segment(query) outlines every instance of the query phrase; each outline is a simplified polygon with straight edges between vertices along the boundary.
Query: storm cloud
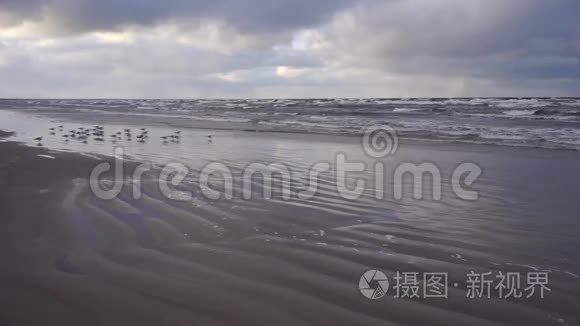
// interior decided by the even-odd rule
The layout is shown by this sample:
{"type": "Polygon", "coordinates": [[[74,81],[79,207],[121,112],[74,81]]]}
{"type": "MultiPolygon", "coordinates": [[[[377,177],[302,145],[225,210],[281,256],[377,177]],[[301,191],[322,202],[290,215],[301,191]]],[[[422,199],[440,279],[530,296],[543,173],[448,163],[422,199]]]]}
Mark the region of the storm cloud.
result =
{"type": "Polygon", "coordinates": [[[514,0],[510,1],[488,0],[293,1],[179,0],[160,1],[146,0],[0,0],[0,97],[310,97],[363,96],[386,97],[424,96],[575,96],[580,88],[580,4],[572,0],[514,0]]]}

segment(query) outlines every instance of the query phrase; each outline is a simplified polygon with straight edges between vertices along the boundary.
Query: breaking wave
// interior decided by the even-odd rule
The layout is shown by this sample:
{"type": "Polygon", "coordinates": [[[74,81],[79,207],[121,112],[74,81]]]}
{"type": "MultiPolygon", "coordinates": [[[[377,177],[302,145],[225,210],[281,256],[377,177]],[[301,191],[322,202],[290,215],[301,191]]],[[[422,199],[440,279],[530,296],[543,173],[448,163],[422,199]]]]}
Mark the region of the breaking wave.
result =
{"type": "Polygon", "coordinates": [[[138,119],[182,127],[304,133],[350,134],[360,135],[367,127],[378,124],[389,125],[405,136],[421,139],[444,141],[448,140],[518,146],[528,146],[577,149],[580,142],[580,100],[575,98],[406,98],[390,99],[384,98],[350,99],[331,98],[327,99],[245,99],[231,100],[209,99],[182,100],[112,99],[93,100],[89,99],[57,100],[0,100],[0,108],[30,111],[41,114],[50,114],[85,117],[92,115],[114,119],[138,119]]]}

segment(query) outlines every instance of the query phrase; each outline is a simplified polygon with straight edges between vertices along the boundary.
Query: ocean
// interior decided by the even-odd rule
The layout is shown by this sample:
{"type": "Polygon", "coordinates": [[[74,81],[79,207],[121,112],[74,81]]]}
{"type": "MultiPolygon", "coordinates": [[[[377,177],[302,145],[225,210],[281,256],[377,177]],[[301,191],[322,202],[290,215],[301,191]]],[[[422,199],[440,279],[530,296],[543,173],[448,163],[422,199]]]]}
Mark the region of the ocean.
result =
{"type": "Polygon", "coordinates": [[[228,100],[198,99],[192,100],[172,99],[55,99],[47,100],[25,99],[0,99],[0,109],[14,109],[20,111],[45,114],[81,114],[85,117],[91,114],[121,118],[128,115],[132,120],[140,118],[173,123],[177,126],[194,126],[198,128],[288,132],[361,135],[367,127],[374,125],[387,125],[395,128],[401,137],[434,141],[445,141],[566,149],[580,149],[580,99],[576,98],[419,98],[397,99],[368,98],[364,99],[236,99],[228,100]]]}

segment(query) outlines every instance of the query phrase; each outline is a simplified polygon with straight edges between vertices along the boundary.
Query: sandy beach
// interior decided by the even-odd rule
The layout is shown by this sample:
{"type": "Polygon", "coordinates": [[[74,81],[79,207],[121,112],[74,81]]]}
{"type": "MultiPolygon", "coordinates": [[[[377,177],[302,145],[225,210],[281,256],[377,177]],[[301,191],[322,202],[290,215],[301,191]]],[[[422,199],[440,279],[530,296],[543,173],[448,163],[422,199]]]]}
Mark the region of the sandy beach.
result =
{"type": "MultiPolygon", "coordinates": [[[[239,197],[241,185],[235,184],[233,200],[202,198],[196,179],[202,166],[216,161],[230,166],[236,175],[252,162],[282,162],[293,170],[293,182],[305,181],[309,167],[316,161],[331,161],[338,150],[349,154],[349,160],[372,161],[362,152],[358,137],[212,130],[213,141],[206,140],[207,130],[182,129],[180,144],[164,144],[156,137],[175,130],[175,126],[146,125],[154,141],[142,144],[65,141],[61,137],[44,135],[42,147],[31,138],[52,125],[65,124],[69,128],[94,125],[104,121],[80,121],[8,114],[4,112],[4,125],[11,125],[17,134],[0,143],[0,171],[2,218],[0,320],[1,325],[192,325],[354,325],[434,325],[465,324],[487,325],[506,324],[516,325],[577,324],[580,319],[577,211],[579,188],[578,152],[529,148],[402,141],[399,152],[387,163],[431,161],[444,171],[443,201],[413,200],[407,187],[405,198],[396,201],[389,192],[382,201],[367,193],[355,201],[338,197],[330,179],[322,179],[320,193],[309,199],[254,198],[250,201],[239,197]],[[361,295],[358,278],[368,269],[382,270],[393,283],[398,272],[448,272],[450,290],[446,299],[394,298],[392,288],[381,300],[370,300],[361,295]],[[550,292],[543,298],[467,298],[466,275],[473,271],[494,273],[548,271],[550,292]],[[112,150],[116,145],[125,148],[126,169],[130,175],[139,162],[151,162],[154,168],[143,175],[143,197],[135,201],[128,186],[113,200],[98,199],[88,185],[90,171],[101,162],[113,163],[112,150]],[[478,162],[484,171],[476,186],[481,195],[478,201],[465,201],[452,197],[448,181],[450,169],[462,161],[478,162]],[[159,167],[169,162],[184,162],[191,168],[190,175],[177,188],[193,191],[193,198],[186,201],[165,198],[158,187],[159,167]]],[[[122,123],[102,125],[111,132],[139,126],[122,123]]],[[[372,170],[356,175],[372,181],[372,170]]]]}

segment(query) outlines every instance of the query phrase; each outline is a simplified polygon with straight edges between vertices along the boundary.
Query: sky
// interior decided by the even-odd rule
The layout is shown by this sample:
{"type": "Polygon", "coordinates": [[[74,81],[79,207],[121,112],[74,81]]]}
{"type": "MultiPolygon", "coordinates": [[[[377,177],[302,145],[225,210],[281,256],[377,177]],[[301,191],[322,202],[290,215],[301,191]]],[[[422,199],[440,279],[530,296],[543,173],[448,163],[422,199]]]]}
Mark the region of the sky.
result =
{"type": "Polygon", "coordinates": [[[51,98],[309,98],[332,97],[468,97],[491,96],[580,96],[580,1],[564,0],[268,0],[0,0],[0,97],[51,98]]]}

